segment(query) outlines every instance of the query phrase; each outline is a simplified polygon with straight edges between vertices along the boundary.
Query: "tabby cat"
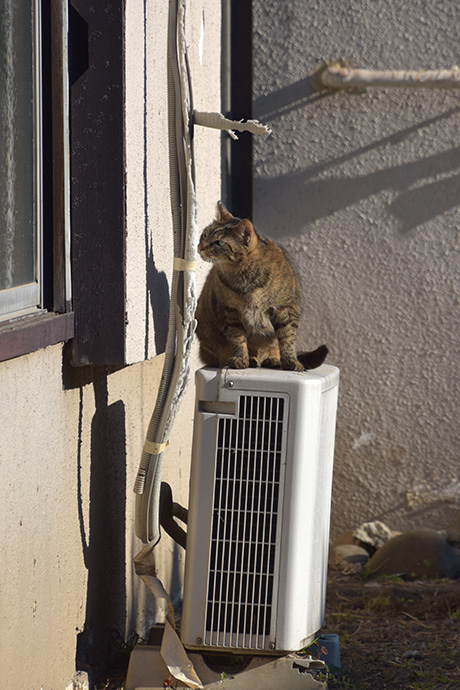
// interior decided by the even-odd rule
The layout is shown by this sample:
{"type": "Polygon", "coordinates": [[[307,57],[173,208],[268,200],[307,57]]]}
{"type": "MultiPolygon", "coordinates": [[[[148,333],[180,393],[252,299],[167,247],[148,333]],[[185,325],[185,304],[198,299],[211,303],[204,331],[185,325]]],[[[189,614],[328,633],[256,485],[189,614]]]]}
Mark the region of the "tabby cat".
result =
{"type": "Polygon", "coordinates": [[[312,352],[296,354],[295,344],[300,312],[300,286],[295,271],[283,250],[273,241],[257,233],[250,220],[236,218],[218,201],[217,219],[203,230],[198,247],[201,258],[213,263],[198,301],[196,315],[198,323],[197,334],[200,344],[200,356],[204,364],[215,367],[227,366],[231,368],[262,367],[301,371],[319,366],[325,360],[328,350],[324,344],[312,352]]]}

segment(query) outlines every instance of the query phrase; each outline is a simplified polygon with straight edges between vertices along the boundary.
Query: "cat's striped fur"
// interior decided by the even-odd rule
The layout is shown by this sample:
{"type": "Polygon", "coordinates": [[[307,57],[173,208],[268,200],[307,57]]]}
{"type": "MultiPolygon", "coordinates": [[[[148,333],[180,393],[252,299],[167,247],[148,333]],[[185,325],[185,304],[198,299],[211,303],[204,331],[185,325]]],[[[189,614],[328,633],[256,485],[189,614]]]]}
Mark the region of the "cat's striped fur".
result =
{"type": "Polygon", "coordinates": [[[201,258],[213,263],[198,301],[196,315],[198,323],[197,333],[200,343],[200,357],[206,365],[220,367],[240,368],[260,366],[300,371],[318,366],[324,361],[328,351],[324,344],[313,352],[296,354],[295,341],[300,317],[300,286],[295,271],[283,250],[273,241],[256,232],[250,220],[236,218],[226,210],[222,203],[218,202],[217,219],[205,228],[201,236],[198,248],[201,258]]]}

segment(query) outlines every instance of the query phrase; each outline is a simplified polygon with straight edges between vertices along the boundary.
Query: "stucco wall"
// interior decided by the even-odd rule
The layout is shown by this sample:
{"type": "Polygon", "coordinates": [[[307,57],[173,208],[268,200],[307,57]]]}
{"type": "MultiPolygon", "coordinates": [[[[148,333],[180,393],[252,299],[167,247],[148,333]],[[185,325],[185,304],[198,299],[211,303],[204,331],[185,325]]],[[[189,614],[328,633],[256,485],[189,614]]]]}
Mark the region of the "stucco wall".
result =
{"type": "Polygon", "coordinates": [[[293,0],[285,3],[254,0],[254,116],[273,127],[273,136],[254,140],[254,220],[261,231],[284,243],[300,270],[304,296],[304,315],[298,343],[307,349],[326,341],[332,351],[328,360],[341,368],[341,378],[332,515],[332,534],[369,519],[383,519],[395,530],[421,525],[441,528],[457,517],[460,495],[458,464],[460,434],[458,422],[460,383],[459,326],[459,187],[460,165],[458,128],[460,113],[456,91],[369,90],[366,94],[311,92],[308,76],[322,60],[347,58],[360,67],[405,69],[450,67],[459,61],[460,6],[452,0],[430,4],[417,0],[409,5],[401,1],[382,3],[360,0],[353,3],[293,0]]]}
{"type": "MultiPolygon", "coordinates": [[[[165,307],[169,298],[168,284],[172,271],[172,228],[169,190],[167,63],[166,64],[168,19],[167,5],[160,7],[154,3],[143,3],[131,0],[126,6],[125,58],[126,62],[126,161],[127,177],[126,200],[128,236],[127,249],[127,306],[126,361],[133,363],[163,351],[168,323],[168,311],[165,307]]],[[[192,78],[192,95],[196,110],[220,112],[220,7],[210,0],[188,1],[186,8],[186,31],[192,78]]],[[[202,228],[214,214],[216,201],[220,196],[220,133],[197,127],[194,134],[195,160],[197,179],[197,221],[202,228]]],[[[205,268],[198,265],[198,283],[205,268]]]]}
{"type": "MultiPolygon", "coordinates": [[[[169,308],[169,286],[172,258],[166,112],[166,6],[130,0],[126,4],[125,56],[126,60],[127,244],[127,349],[130,366],[110,372],[101,367],[72,368],[68,349],[59,344],[0,364],[0,478],[3,489],[0,516],[3,562],[0,578],[0,655],[3,685],[24,690],[55,690],[73,687],[78,634],[79,654],[95,679],[104,659],[97,652],[113,644],[112,630],[126,641],[133,632],[145,637],[157,614],[155,602],[143,583],[133,573],[132,558],[143,546],[134,534],[135,500],[133,485],[162,370],[162,353],[169,308]]],[[[187,8],[187,34],[195,103],[203,110],[220,110],[220,13],[212,0],[189,0],[187,8]]],[[[166,455],[164,479],[172,485],[175,499],[187,506],[194,389],[192,381],[177,417],[166,455]]],[[[216,201],[220,196],[220,132],[209,130],[196,131],[195,142],[199,226],[205,225],[214,214],[216,201]]],[[[165,535],[156,551],[158,573],[174,600],[181,597],[183,554],[165,535]]],[[[196,277],[200,286],[207,268],[199,264],[196,277]]],[[[194,353],[192,369],[200,365],[194,353]]]]}
{"type": "Polygon", "coordinates": [[[8,687],[35,688],[65,688],[75,673],[76,634],[83,629],[89,602],[100,596],[103,584],[112,604],[101,602],[99,606],[110,618],[95,624],[95,636],[112,627],[125,636],[126,582],[131,580],[129,560],[133,502],[131,496],[136,449],[141,447],[143,431],[161,369],[157,360],[122,371],[110,377],[101,372],[91,383],[63,390],[62,371],[62,346],[57,345],[1,364],[1,403],[2,433],[0,438],[1,478],[4,494],[1,509],[3,566],[1,588],[2,594],[1,659],[8,687]],[[107,576],[103,575],[104,562],[107,566],[107,576]]]}

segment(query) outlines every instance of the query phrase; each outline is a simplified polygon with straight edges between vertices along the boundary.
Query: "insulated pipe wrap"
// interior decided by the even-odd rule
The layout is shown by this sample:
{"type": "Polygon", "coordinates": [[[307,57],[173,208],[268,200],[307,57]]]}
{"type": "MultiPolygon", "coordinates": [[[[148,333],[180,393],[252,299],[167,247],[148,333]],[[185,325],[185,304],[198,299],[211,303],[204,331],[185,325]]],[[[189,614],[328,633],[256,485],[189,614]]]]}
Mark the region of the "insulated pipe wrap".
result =
{"type": "MultiPolygon", "coordinates": [[[[156,403],[147,434],[147,442],[162,445],[168,440],[177,410],[187,386],[190,375],[189,361],[195,326],[194,315],[196,304],[194,265],[196,257],[197,235],[195,216],[195,193],[192,143],[191,92],[185,42],[185,1],[170,0],[168,40],[168,128],[170,159],[170,185],[174,254],[175,260],[172,280],[169,325],[164,366],[156,403]]],[[[156,542],[159,538],[159,502],[163,453],[151,454],[144,447],[134,488],[136,494],[136,534],[145,542],[156,542]]]]}

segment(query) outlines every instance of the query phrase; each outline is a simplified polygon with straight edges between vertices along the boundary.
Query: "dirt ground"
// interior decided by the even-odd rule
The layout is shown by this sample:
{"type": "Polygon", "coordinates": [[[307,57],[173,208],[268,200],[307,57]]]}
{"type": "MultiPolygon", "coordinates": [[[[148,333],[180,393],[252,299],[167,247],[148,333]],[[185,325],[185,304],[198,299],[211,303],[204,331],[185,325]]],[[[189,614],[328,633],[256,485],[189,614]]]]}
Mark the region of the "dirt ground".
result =
{"type": "MultiPolygon", "coordinates": [[[[394,577],[377,580],[367,580],[351,566],[330,566],[328,577],[326,620],[320,633],[336,633],[340,640],[341,669],[331,668],[328,673],[328,690],[460,690],[460,580],[426,580],[406,581],[394,577]]],[[[125,668],[95,687],[99,689],[122,690],[125,668]]],[[[322,659],[327,663],[327,656],[321,655],[322,659]]]]}
{"type": "Polygon", "coordinates": [[[358,572],[344,570],[344,566],[333,566],[329,572],[328,580],[326,621],[322,633],[338,633],[340,641],[341,670],[332,670],[328,679],[328,690],[460,690],[460,580],[427,580],[405,581],[394,577],[380,580],[367,580],[358,572]]]}

